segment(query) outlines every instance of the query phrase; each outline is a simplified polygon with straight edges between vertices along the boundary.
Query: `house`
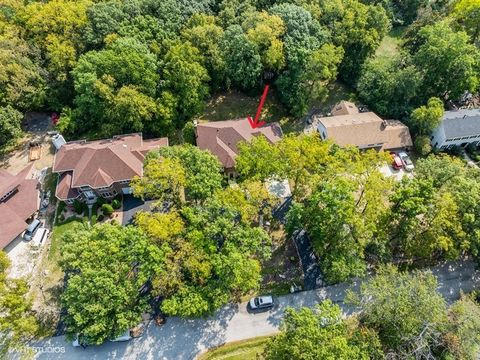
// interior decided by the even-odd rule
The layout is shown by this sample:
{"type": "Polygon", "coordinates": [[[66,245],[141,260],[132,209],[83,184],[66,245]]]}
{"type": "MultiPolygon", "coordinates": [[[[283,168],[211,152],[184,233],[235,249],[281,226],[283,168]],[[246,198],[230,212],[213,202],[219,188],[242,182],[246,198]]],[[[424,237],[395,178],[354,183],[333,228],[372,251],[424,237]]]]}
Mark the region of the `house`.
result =
{"type": "Polygon", "coordinates": [[[235,159],[239,153],[238,144],[241,142],[250,142],[253,137],[264,136],[270,143],[274,143],[280,140],[282,136],[282,131],[278,123],[273,123],[269,124],[253,129],[247,118],[241,119],[204,123],[196,125],[196,138],[197,146],[203,150],[208,150],[214,154],[219,160],[228,176],[235,176],[235,159]]]}
{"type": "Polygon", "coordinates": [[[319,116],[314,116],[313,121],[317,125],[317,129],[320,135],[323,140],[330,139],[340,146],[353,145],[361,149],[391,150],[408,148],[412,146],[412,141],[408,127],[399,121],[395,120],[384,120],[372,112],[362,112],[352,103],[343,101],[332,108],[332,116],[323,117],[319,116]]]}
{"type": "Polygon", "coordinates": [[[92,141],[83,140],[64,143],[55,155],[53,171],[59,174],[56,190],[56,198],[72,205],[75,200],[93,202],[99,197],[111,198],[120,193],[127,194],[131,193],[130,182],[134,177],[143,175],[143,162],[147,153],[151,150],[168,145],[168,138],[163,138],[144,140],[141,133],[116,136],[111,139],[92,141]]]}
{"type": "Polygon", "coordinates": [[[40,203],[39,188],[39,183],[37,179],[32,178],[32,174],[33,162],[15,176],[4,170],[0,169],[0,247],[3,249],[25,230],[28,225],[27,220],[31,218],[37,212],[40,203]]]}
{"type": "Polygon", "coordinates": [[[478,145],[480,144],[480,109],[462,109],[458,110],[445,112],[440,124],[433,132],[430,138],[432,146],[438,149],[446,149],[455,146],[465,147],[471,143],[478,145]]]}

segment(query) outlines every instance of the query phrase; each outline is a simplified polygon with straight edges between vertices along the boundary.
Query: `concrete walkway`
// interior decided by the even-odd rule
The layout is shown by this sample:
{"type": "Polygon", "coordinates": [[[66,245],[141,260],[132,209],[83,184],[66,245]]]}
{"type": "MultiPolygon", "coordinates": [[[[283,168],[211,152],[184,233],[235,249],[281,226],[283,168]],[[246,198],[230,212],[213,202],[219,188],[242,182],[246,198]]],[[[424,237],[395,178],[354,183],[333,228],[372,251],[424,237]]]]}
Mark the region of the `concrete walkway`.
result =
{"type": "MultiPolygon", "coordinates": [[[[207,349],[224,343],[246,339],[258,336],[274,334],[278,331],[286,307],[313,307],[322,300],[329,299],[341,306],[345,313],[350,314],[355,310],[343,303],[347,288],[358,292],[361,280],[348,284],[340,284],[304,292],[292,294],[276,298],[277,304],[271,311],[253,314],[246,311],[246,303],[225,306],[210,317],[205,319],[185,320],[178,318],[169,318],[166,324],[160,327],[151,324],[143,336],[137,339],[122,343],[115,343],[109,342],[102,345],[89,347],[85,349],[72,347],[63,337],[56,337],[35,345],[43,347],[45,352],[36,356],[40,359],[67,359],[71,360],[84,359],[167,359],[171,360],[194,359],[198,354],[207,349]]],[[[461,291],[469,292],[480,285],[480,272],[475,270],[475,265],[472,261],[458,262],[445,263],[432,269],[433,274],[437,276],[439,284],[439,291],[449,303],[459,298],[461,291]]]]}

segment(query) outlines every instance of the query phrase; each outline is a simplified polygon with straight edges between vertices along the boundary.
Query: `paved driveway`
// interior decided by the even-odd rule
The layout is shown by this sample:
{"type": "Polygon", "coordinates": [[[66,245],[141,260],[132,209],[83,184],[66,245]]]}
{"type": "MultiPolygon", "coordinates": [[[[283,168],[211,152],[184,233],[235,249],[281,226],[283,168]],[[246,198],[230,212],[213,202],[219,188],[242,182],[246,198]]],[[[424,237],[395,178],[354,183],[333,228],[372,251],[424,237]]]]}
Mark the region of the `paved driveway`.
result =
{"type": "Polygon", "coordinates": [[[145,211],[150,211],[153,201],[144,201],[131,195],[123,195],[123,212],[122,225],[128,225],[132,223],[134,216],[137,212],[142,210],[145,211]]]}
{"type": "MultiPolygon", "coordinates": [[[[279,297],[275,308],[268,312],[253,314],[246,311],[246,303],[225,306],[210,317],[205,319],[185,320],[178,318],[168,318],[167,323],[161,327],[151,324],[144,335],[140,338],[122,343],[106,343],[100,346],[93,346],[85,349],[72,347],[63,337],[56,337],[36,345],[44,347],[47,352],[38,355],[38,359],[69,359],[73,360],[88,359],[167,359],[171,360],[192,359],[201,352],[209,348],[228,342],[242,340],[258,336],[274,334],[278,331],[284,311],[288,307],[298,308],[304,306],[312,307],[319,302],[325,299],[330,299],[341,307],[345,313],[351,313],[356,310],[343,303],[347,288],[357,292],[361,281],[356,281],[350,284],[345,283],[279,297]],[[64,353],[54,352],[54,348],[60,351],[63,347],[64,353]]],[[[449,262],[431,269],[439,280],[439,290],[446,300],[450,303],[459,298],[460,291],[469,292],[480,285],[480,272],[476,271],[474,262],[449,262]]]]}

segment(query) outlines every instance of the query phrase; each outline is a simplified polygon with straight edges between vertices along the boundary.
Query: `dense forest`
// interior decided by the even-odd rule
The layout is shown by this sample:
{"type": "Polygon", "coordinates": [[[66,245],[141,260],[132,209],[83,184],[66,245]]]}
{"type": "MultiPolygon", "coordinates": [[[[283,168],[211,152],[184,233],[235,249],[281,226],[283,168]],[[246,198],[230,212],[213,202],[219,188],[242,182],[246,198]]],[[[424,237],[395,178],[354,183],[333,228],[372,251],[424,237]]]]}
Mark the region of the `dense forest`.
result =
{"type": "Polygon", "coordinates": [[[306,115],[313,101],[324,99],[328,93],[328,84],[338,79],[358,89],[360,99],[381,115],[405,120],[414,108],[424,104],[432,97],[457,100],[465,91],[476,91],[479,83],[479,1],[461,0],[455,2],[416,0],[401,2],[390,0],[377,1],[339,0],[208,0],[188,1],[184,0],[36,1],[2,0],[0,7],[0,147],[20,134],[21,113],[34,110],[56,111],[62,114],[58,127],[64,134],[99,138],[127,132],[141,131],[151,136],[164,136],[183,128],[188,121],[200,114],[209,96],[219,91],[237,89],[249,94],[258,94],[264,83],[271,82],[288,111],[296,117],[306,115]],[[388,57],[375,56],[376,49],[391,27],[407,26],[399,53],[388,57]]]}

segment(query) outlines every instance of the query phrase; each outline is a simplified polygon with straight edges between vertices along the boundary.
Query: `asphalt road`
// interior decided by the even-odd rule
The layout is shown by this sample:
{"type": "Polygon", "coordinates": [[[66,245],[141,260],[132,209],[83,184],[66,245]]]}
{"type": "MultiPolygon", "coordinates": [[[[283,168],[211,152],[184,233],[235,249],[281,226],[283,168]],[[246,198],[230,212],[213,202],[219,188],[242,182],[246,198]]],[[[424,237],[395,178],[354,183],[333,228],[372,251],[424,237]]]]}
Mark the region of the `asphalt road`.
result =
{"type": "MultiPolygon", "coordinates": [[[[216,312],[212,317],[204,319],[186,320],[178,318],[169,318],[165,325],[158,327],[152,323],[142,337],[123,343],[106,343],[100,346],[93,346],[85,349],[72,347],[63,337],[56,337],[35,346],[43,346],[46,352],[36,355],[40,359],[153,359],[194,359],[196,355],[209,348],[228,342],[242,340],[258,336],[273,334],[277,332],[285,309],[289,307],[298,308],[304,306],[312,307],[319,302],[327,298],[340,305],[347,315],[355,310],[343,303],[346,289],[358,290],[361,281],[356,281],[350,284],[340,284],[280,297],[276,298],[277,304],[273,310],[262,313],[250,314],[246,309],[246,303],[227,306],[216,312]]],[[[473,262],[451,262],[432,268],[432,272],[437,276],[439,283],[438,289],[450,304],[460,296],[460,291],[469,292],[480,285],[480,272],[476,271],[473,262]]]]}

